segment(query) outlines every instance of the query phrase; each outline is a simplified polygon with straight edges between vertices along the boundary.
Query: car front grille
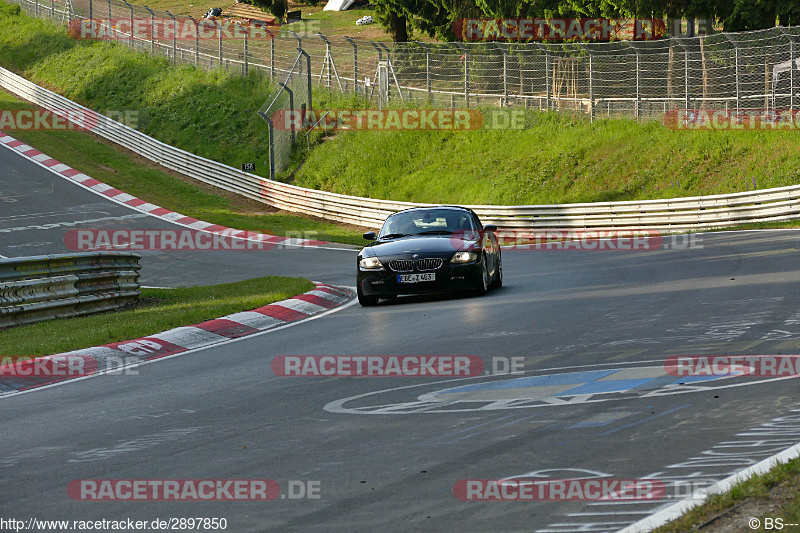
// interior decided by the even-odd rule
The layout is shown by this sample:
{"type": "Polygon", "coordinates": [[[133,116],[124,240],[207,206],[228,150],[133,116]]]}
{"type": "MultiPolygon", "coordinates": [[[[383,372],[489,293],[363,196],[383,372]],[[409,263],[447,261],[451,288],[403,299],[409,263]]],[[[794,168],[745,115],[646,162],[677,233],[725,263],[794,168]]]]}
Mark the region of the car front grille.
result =
{"type": "Polygon", "coordinates": [[[415,262],[417,271],[428,271],[435,270],[441,267],[443,263],[442,258],[424,258],[426,259],[412,260],[393,260],[388,263],[390,269],[396,272],[410,272],[414,270],[415,262]]]}
{"type": "Polygon", "coordinates": [[[411,272],[413,269],[413,260],[394,260],[389,262],[389,266],[393,271],[400,272],[411,272]]]}
{"type": "Polygon", "coordinates": [[[417,269],[421,271],[426,271],[435,270],[441,267],[444,261],[440,258],[427,258],[425,259],[421,259],[417,261],[417,269]]]}

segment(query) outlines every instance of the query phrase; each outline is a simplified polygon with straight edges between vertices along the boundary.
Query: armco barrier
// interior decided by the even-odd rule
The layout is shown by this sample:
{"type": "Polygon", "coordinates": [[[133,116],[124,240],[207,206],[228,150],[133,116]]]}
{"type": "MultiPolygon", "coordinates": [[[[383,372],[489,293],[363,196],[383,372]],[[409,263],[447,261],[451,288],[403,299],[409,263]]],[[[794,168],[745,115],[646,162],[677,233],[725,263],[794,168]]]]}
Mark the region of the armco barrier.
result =
{"type": "MultiPolygon", "coordinates": [[[[800,218],[800,184],[785,187],[721,195],[658,200],[549,205],[503,206],[471,205],[485,223],[493,223],[502,228],[528,230],[552,228],[638,228],[665,231],[722,227],[748,223],[792,220],[800,218]]],[[[390,213],[410,207],[428,205],[357,197],[303,188],[262,178],[162,143],[134,129],[98,114],[95,133],[166,167],[198,180],[280,209],[370,228],[378,227],[390,213]]],[[[82,106],[35,84],[5,69],[0,68],[0,86],[23,98],[63,116],[68,110],[91,111],[82,106]]]]}
{"type": "Polygon", "coordinates": [[[82,253],[28,257],[0,260],[0,328],[114,309],[134,300],[139,296],[138,272],[140,255],[132,252],[88,252],[82,253]]]}

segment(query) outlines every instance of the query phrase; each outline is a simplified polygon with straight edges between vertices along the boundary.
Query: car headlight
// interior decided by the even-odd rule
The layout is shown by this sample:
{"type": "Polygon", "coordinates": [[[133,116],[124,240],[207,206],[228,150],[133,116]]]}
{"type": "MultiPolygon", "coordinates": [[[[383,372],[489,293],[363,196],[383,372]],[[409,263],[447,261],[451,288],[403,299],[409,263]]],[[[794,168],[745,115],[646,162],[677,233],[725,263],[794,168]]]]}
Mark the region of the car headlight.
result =
{"type": "Polygon", "coordinates": [[[478,257],[477,253],[471,252],[461,251],[463,252],[457,252],[452,258],[450,262],[453,263],[466,263],[476,261],[478,257]]]}
{"type": "Polygon", "coordinates": [[[383,265],[377,257],[363,257],[359,262],[359,266],[364,269],[382,269],[383,265]]]}

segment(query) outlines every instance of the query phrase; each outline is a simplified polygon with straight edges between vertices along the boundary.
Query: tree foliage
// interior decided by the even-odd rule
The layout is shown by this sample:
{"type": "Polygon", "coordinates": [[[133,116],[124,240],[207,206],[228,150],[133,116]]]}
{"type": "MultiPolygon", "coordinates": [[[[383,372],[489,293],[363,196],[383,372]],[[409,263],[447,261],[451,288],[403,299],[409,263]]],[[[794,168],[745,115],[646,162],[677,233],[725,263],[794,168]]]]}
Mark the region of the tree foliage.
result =
{"type": "Polygon", "coordinates": [[[269,12],[279,20],[283,20],[285,14],[288,8],[288,0],[251,0],[251,3],[265,12],[269,12]]]}
{"type": "MultiPolygon", "coordinates": [[[[378,20],[388,29],[395,40],[411,35],[415,30],[440,39],[454,40],[453,27],[456,20],[464,18],[516,18],[520,17],[539,18],[567,17],[642,18],[698,18],[709,19],[721,25],[725,31],[739,31],[769,28],[777,25],[795,25],[800,23],[800,0],[373,0],[378,12],[378,20]]],[[[277,1],[273,0],[254,0],[254,2],[277,1]]]]}

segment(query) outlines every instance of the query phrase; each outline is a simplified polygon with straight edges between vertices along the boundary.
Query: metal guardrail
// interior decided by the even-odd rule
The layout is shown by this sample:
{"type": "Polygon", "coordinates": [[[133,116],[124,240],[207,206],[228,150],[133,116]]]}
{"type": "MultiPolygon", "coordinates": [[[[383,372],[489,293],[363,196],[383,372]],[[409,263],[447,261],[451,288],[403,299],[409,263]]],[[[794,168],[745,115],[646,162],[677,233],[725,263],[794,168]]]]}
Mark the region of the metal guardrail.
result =
{"type": "MultiPolygon", "coordinates": [[[[587,203],[575,204],[506,206],[471,205],[485,223],[493,223],[502,228],[526,230],[549,228],[638,228],[665,231],[715,228],[747,223],[793,220],[800,218],[800,184],[785,187],[730,194],[658,200],[587,203]]],[[[379,227],[389,214],[410,207],[432,205],[365,198],[309,189],[266,179],[165,144],[123,124],[98,114],[95,133],[166,167],[203,182],[280,209],[369,228],[379,227]]],[[[5,69],[0,68],[0,86],[14,94],[63,116],[69,111],[94,112],[70,100],[37,85],[5,69]]]]}
{"type": "Polygon", "coordinates": [[[32,323],[57,318],[76,316],[114,309],[135,300],[140,294],[138,281],[141,255],[130,252],[86,252],[73,254],[47,255],[0,260],[0,328],[32,323]]]}

